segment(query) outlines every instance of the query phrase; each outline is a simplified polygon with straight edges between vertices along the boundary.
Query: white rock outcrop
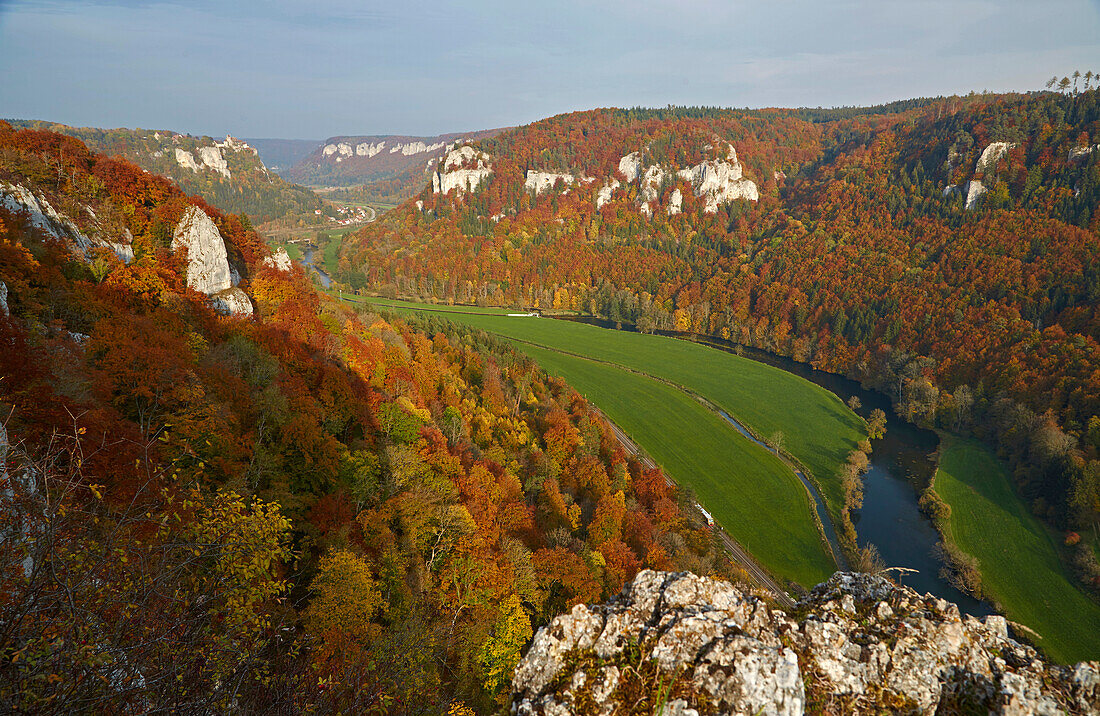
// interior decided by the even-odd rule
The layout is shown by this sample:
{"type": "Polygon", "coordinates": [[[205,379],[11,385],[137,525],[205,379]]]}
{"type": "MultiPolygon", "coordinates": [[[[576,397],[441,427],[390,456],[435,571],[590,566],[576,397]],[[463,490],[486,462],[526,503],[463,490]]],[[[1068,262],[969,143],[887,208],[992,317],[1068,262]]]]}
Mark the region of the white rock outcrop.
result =
{"type": "Polygon", "coordinates": [[[661,167],[657,165],[651,165],[645,171],[641,180],[641,188],[640,197],[641,201],[647,203],[656,200],[659,196],[661,186],[667,176],[665,170],[661,167]]]}
{"type": "Polygon", "coordinates": [[[610,202],[614,193],[621,185],[618,179],[612,178],[609,182],[605,183],[597,192],[596,201],[596,208],[598,209],[610,202]]]}
{"type": "Polygon", "coordinates": [[[175,150],[175,157],[178,165],[197,173],[200,169],[199,165],[196,161],[194,156],[190,152],[177,147],[175,150]]]}
{"type": "Polygon", "coordinates": [[[189,206],[182,218],[175,228],[171,245],[173,251],[186,247],[188,259],[187,282],[188,286],[200,292],[210,295],[229,289],[233,286],[224,240],[213,221],[203,210],[195,206],[189,206]]]}
{"type": "Polygon", "coordinates": [[[492,168],[487,154],[467,145],[454,149],[448,153],[441,169],[433,173],[433,193],[444,194],[456,189],[458,194],[474,190],[492,174],[492,168]]]}
{"type": "Polygon", "coordinates": [[[553,188],[556,182],[560,180],[565,185],[571,185],[576,182],[576,178],[571,174],[544,172],[532,170],[528,170],[525,179],[525,189],[532,190],[538,195],[553,188]]]}
{"type": "MultiPolygon", "coordinates": [[[[97,248],[110,248],[124,262],[129,263],[134,257],[132,248],[129,244],[110,241],[97,235],[90,237],[80,230],[74,221],[68,216],[57,211],[45,197],[39,196],[19,184],[9,184],[0,180],[0,206],[12,212],[26,214],[31,225],[54,237],[63,241],[75,251],[79,252],[86,261],[92,259],[91,250],[97,248]]],[[[95,215],[90,208],[85,207],[95,223],[95,215]]],[[[127,229],[127,238],[132,243],[132,237],[127,229]]]]}
{"type": "Polygon", "coordinates": [[[1000,142],[995,142],[988,145],[983,151],[977,162],[975,170],[976,173],[983,173],[994,169],[997,163],[1006,152],[1018,145],[1016,143],[1000,142]]]}
{"type": "Polygon", "coordinates": [[[666,211],[668,215],[676,215],[682,213],[682,204],[683,198],[681,190],[677,188],[671,193],[666,211]]]}
{"type": "Polygon", "coordinates": [[[220,147],[216,146],[204,146],[197,149],[200,158],[204,165],[216,171],[226,178],[232,178],[227,163],[220,147]]]}
{"type": "Polygon", "coordinates": [[[1069,152],[1068,157],[1069,161],[1078,161],[1086,158],[1095,151],[1100,150],[1100,144],[1096,144],[1091,146],[1080,146],[1072,148],[1069,152]]]}
{"type": "Polygon", "coordinates": [[[10,315],[9,309],[7,301],[8,295],[8,289],[4,281],[0,281],[0,315],[6,316],[10,315]]]}
{"type": "Polygon", "coordinates": [[[390,149],[390,153],[395,153],[400,152],[405,156],[443,149],[446,143],[442,142],[437,142],[430,145],[418,140],[419,141],[404,143],[399,143],[390,149]]]}
{"type": "Polygon", "coordinates": [[[280,247],[272,256],[266,257],[262,260],[261,265],[268,267],[273,267],[281,271],[289,271],[292,267],[292,261],[284,247],[280,247]]]}
{"type": "Polygon", "coordinates": [[[642,699],[668,698],[662,713],[686,716],[708,713],[798,716],[807,712],[858,714],[899,713],[1100,714],[1100,664],[1094,661],[1063,668],[1043,662],[1035,650],[1010,639],[1003,617],[987,617],[984,621],[961,615],[956,605],[894,585],[881,576],[838,572],[799,602],[797,619],[730,584],[685,573],[666,573],[644,570],[619,595],[603,605],[578,605],[540,629],[513,673],[511,712],[520,716],[612,713],[629,710],[642,699]],[[665,689],[676,683],[674,695],[665,689]]]}
{"type": "Polygon", "coordinates": [[[735,149],[730,146],[725,160],[709,160],[677,173],[679,177],[691,182],[696,196],[707,198],[704,210],[708,213],[715,213],[721,204],[737,199],[744,199],[758,202],[759,196],[757,186],[753,181],[743,178],[743,169],[738,160],[735,149]]]}
{"type": "Polygon", "coordinates": [[[187,283],[189,287],[211,297],[211,304],[216,310],[233,315],[251,315],[253,311],[251,303],[245,293],[235,286],[235,276],[229,265],[225,242],[211,218],[198,207],[190,205],[175,228],[171,247],[173,251],[185,248],[188,256],[187,283]]]}
{"type": "Polygon", "coordinates": [[[637,180],[641,174],[642,164],[640,152],[633,152],[621,158],[618,165],[618,170],[624,177],[627,183],[632,183],[637,180]]]}
{"type": "Polygon", "coordinates": [[[972,180],[967,183],[965,208],[969,210],[973,208],[979,198],[989,190],[983,184],[981,180],[972,180]]]}
{"type": "Polygon", "coordinates": [[[209,302],[212,308],[219,312],[227,315],[244,316],[249,316],[253,315],[254,310],[250,300],[246,293],[238,287],[234,287],[210,296],[209,302]]]}
{"type": "MultiPolygon", "coordinates": [[[[738,199],[756,201],[760,198],[757,186],[752,180],[744,178],[742,169],[733,146],[729,145],[726,157],[721,159],[706,160],[692,167],[672,171],[659,165],[651,165],[642,172],[641,155],[635,152],[622,158],[619,163],[619,171],[630,183],[639,180],[640,190],[638,197],[641,212],[648,217],[653,213],[652,203],[660,197],[662,185],[670,178],[681,179],[691,184],[694,195],[705,199],[704,212],[715,213],[720,205],[738,199]]],[[[674,193],[669,196],[669,204],[666,208],[667,213],[676,214],[682,210],[682,192],[674,193]]]]}
{"type": "Polygon", "coordinates": [[[384,140],[376,144],[374,143],[361,143],[356,146],[356,156],[364,156],[368,158],[375,156],[381,152],[384,148],[386,143],[384,140]]]}
{"type": "MultiPolygon", "coordinates": [[[[997,164],[1006,152],[1017,146],[1017,143],[1003,142],[995,142],[986,146],[975,165],[975,174],[985,174],[994,170],[997,164]]],[[[973,179],[961,185],[949,185],[944,188],[943,197],[949,197],[956,193],[966,194],[965,209],[970,210],[976,205],[980,197],[988,192],[981,179],[973,179]]],[[[949,157],[949,167],[953,159],[949,157]]]]}

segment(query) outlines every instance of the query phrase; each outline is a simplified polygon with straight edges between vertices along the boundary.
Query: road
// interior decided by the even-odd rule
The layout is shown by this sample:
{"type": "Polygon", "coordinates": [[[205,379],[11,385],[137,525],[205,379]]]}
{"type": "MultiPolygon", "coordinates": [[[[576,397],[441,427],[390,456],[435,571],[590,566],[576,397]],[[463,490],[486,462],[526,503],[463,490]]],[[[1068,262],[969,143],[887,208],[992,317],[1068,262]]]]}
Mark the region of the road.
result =
{"type": "MultiPolygon", "coordinates": [[[[795,607],[795,602],[785,590],[753,560],[746,550],[734,540],[720,527],[715,528],[723,545],[733,560],[744,569],[756,584],[770,592],[778,604],[788,609],[795,607]]],[[[640,449],[624,431],[597,408],[590,405],[608,424],[616,438],[627,453],[638,458],[646,468],[654,469],[658,467],[656,463],[640,449]]],[[[670,484],[674,483],[666,474],[666,479],[670,484]]],[[[700,517],[705,519],[700,510],[700,517]]]]}

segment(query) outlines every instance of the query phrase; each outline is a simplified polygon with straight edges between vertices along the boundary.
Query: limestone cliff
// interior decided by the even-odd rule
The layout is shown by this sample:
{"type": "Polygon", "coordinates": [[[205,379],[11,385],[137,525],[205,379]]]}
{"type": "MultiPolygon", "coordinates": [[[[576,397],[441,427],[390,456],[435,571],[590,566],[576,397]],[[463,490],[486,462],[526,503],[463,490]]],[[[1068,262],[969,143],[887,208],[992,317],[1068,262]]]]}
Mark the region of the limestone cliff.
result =
{"type": "Polygon", "coordinates": [[[1100,664],[1092,661],[1065,668],[1044,662],[1033,649],[1010,639],[1003,617],[963,617],[954,604],[892,584],[881,576],[839,573],[813,590],[788,614],[730,584],[685,573],[662,573],[646,570],[606,605],[575,607],[540,630],[514,673],[512,711],[520,715],[637,713],[638,703],[654,713],[694,716],[713,714],[795,715],[805,713],[989,713],[1012,714],[1100,713],[1100,664]]]}
{"type": "Polygon", "coordinates": [[[524,187],[528,190],[533,190],[536,194],[540,194],[553,188],[556,183],[560,181],[563,186],[571,186],[578,180],[571,174],[547,172],[532,170],[528,170],[526,174],[524,187]]]}
{"type": "Polygon", "coordinates": [[[311,213],[322,206],[320,198],[305,188],[290,184],[268,170],[253,146],[230,135],[221,142],[211,137],[188,135],[170,131],[152,131],[141,129],[107,129],[71,126],[32,120],[15,121],[16,126],[57,132],[78,138],[94,151],[121,156],[148,171],[169,178],[188,194],[199,194],[210,204],[228,213],[246,213],[257,223],[289,214],[311,213]]]}
{"type": "MultiPolygon", "coordinates": [[[[716,213],[720,205],[738,199],[756,201],[760,198],[757,186],[753,181],[743,177],[743,170],[733,146],[729,144],[725,157],[705,160],[687,168],[673,169],[657,164],[643,168],[641,152],[634,152],[622,157],[618,164],[618,171],[626,180],[627,184],[639,182],[639,210],[648,217],[653,216],[653,204],[659,200],[666,182],[679,180],[690,185],[694,195],[705,200],[704,211],[708,213],[716,213]]],[[[676,188],[668,196],[666,211],[670,216],[682,212],[683,192],[676,188]]],[[[610,201],[612,193],[619,187],[618,180],[614,180],[614,184],[605,184],[597,196],[597,208],[610,201]]],[[[713,148],[708,144],[707,151],[713,148]]]]}
{"type": "Polygon", "coordinates": [[[71,217],[58,211],[45,196],[36,193],[19,184],[10,184],[0,180],[0,206],[12,212],[24,214],[32,226],[64,242],[87,261],[94,257],[93,249],[104,248],[112,250],[122,260],[127,263],[133,260],[132,238],[127,230],[124,237],[109,237],[104,234],[90,206],[82,208],[88,217],[88,229],[83,231],[71,217]]]}
{"type": "Polygon", "coordinates": [[[237,278],[230,267],[224,240],[214,223],[204,211],[191,205],[175,228],[171,246],[173,251],[186,249],[188,258],[187,275],[187,286],[211,297],[211,306],[220,312],[235,315],[251,315],[253,311],[251,302],[241,289],[236,287],[237,278]]]}
{"type": "Polygon", "coordinates": [[[443,194],[456,190],[458,194],[474,190],[492,174],[492,167],[488,155],[467,145],[454,149],[447,154],[441,169],[432,175],[433,192],[443,194]]]}

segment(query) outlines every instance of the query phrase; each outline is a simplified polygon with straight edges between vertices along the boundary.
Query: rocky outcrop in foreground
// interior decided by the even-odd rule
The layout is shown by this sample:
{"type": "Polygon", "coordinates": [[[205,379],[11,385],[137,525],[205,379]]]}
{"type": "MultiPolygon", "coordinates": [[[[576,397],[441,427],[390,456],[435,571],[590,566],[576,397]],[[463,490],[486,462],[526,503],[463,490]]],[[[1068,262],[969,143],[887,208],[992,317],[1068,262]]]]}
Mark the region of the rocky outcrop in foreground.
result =
{"type": "Polygon", "coordinates": [[[1034,650],[1009,638],[1004,618],[995,615],[981,621],[961,614],[955,604],[894,585],[881,576],[839,573],[815,588],[790,615],[727,583],[684,573],[663,573],[646,570],[608,604],[589,607],[580,604],[539,631],[513,677],[512,711],[521,715],[657,713],[682,716],[713,714],[793,715],[805,713],[989,713],[1012,714],[1100,713],[1100,663],[1088,662],[1065,668],[1042,661],[1034,650]]]}

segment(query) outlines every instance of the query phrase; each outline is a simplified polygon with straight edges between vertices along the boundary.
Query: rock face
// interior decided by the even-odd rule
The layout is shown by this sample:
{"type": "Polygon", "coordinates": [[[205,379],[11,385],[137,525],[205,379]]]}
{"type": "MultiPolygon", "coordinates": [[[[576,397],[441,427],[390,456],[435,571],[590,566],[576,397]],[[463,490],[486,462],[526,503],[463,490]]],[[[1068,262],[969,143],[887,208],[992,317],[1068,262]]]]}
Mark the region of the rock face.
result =
{"type": "MultiPolygon", "coordinates": [[[[984,174],[995,169],[998,162],[1006,152],[1015,147],[1017,143],[995,142],[986,146],[978,160],[975,167],[975,174],[984,174]]],[[[966,197],[965,209],[970,210],[975,206],[979,198],[988,191],[981,179],[972,179],[964,186],[966,197]]],[[[943,196],[948,196],[958,189],[952,185],[945,188],[943,196]]]]}
{"type": "Polygon", "coordinates": [[[173,251],[186,247],[188,254],[187,282],[188,286],[211,297],[211,304],[216,310],[233,315],[251,315],[253,311],[247,295],[240,289],[235,287],[237,280],[229,265],[225,243],[215,224],[206,213],[196,206],[189,206],[175,229],[171,246],[173,251]]]}
{"type": "Polygon", "coordinates": [[[281,271],[289,271],[292,266],[292,262],[284,247],[280,247],[276,253],[269,257],[265,257],[261,263],[264,266],[273,267],[281,271]]]}
{"type": "Polygon", "coordinates": [[[1088,661],[1069,668],[1043,663],[1033,649],[1009,639],[1003,617],[961,617],[956,605],[894,585],[881,576],[839,573],[813,590],[797,607],[797,619],[725,582],[695,576],[646,570],[608,604],[592,607],[578,605],[540,630],[514,672],[511,710],[521,716],[608,713],[646,697],[658,713],[657,688],[665,702],[661,713],[688,716],[722,713],[788,715],[807,713],[992,713],[1009,714],[1100,713],[1100,664],[1088,661]]]}
{"type": "Polygon", "coordinates": [[[174,151],[177,164],[182,167],[197,173],[200,168],[194,157],[190,152],[177,147],[174,151]]]}
{"type": "Polygon", "coordinates": [[[743,170],[738,160],[735,149],[731,145],[725,160],[709,160],[679,172],[680,177],[691,182],[697,197],[706,197],[705,212],[714,214],[721,204],[737,199],[745,199],[758,202],[759,196],[757,186],[753,181],[743,178],[743,170]]]}
{"type": "Polygon", "coordinates": [[[1009,150],[1017,146],[1016,143],[1000,142],[995,142],[988,145],[983,151],[976,165],[976,172],[985,172],[994,168],[1002,156],[1009,150]]]}
{"type": "Polygon", "coordinates": [[[1095,151],[1100,150],[1100,144],[1095,144],[1091,146],[1080,146],[1072,148],[1069,152],[1068,157],[1069,161],[1076,161],[1085,159],[1095,151]]]}
{"type": "Polygon", "coordinates": [[[596,198],[596,208],[598,209],[611,201],[614,191],[620,187],[620,182],[616,179],[612,178],[609,182],[605,184],[598,190],[596,198]]]}
{"type": "Polygon", "coordinates": [[[640,153],[634,152],[621,158],[618,165],[618,170],[625,178],[627,183],[633,183],[640,175],[642,166],[640,153]]]}
{"type": "Polygon", "coordinates": [[[973,208],[979,198],[988,191],[984,186],[981,180],[972,180],[967,183],[966,200],[965,208],[969,210],[973,208]]]}
{"type": "Polygon", "coordinates": [[[204,146],[197,149],[199,156],[204,165],[216,171],[226,178],[232,178],[227,163],[220,147],[216,146],[204,146]]]}
{"type": "Polygon", "coordinates": [[[682,203],[683,199],[681,189],[675,189],[670,196],[667,211],[668,215],[673,215],[680,214],[682,210],[682,203]]]}
{"type": "Polygon", "coordinates": [[[525,189],[529,190],[533,190],[536,194],[540,194],[553,188],[556,182],[560,181],[565,185],[572,185],[577,179],[571,174],[544,172],[533,170],[528,170],[525,179],[525,189]]]}
{"type": "Polygon", "coordinates": [[[474,190],[493,173],[488,155],[467,145],[450,151],[446,156],[442,169],[434,173],[432,179],[434,193],[445,194],[456,189],[458,194],[474,190]]]}
{"type": "MultiPolygon", "coordinates": [[[[122,260],[128,264],[134,257],[132,247],[129,243],[112,242],[95,233],[90,237],[83,232],[70,217],[57,211],[45,197],[37,195],[20,184],[11,185],[0,180],[0,206],[13,212],[26,214],[31,225],[54,237],[63,241],[87,260],[94,257],[90,250],[97,248],[110,248],[122,260]]],[[[84,207],[92,218],[94,226],[99,226],[90,208],[84,207]]],[[[133,241],[127,230],[126,237],[128,242],[133,241]]]]}
{"type": "MultiPolygon", "coordinates": [[[[669,179],[681,180],[690,184],[696,197],[705,198],[704,212],[716,213],[720,205],[736,199],[759,200],[758,188],[754,182],[743,177],[743,170],[733,146],[729,145],[726,157],[702,161],[694,166],[677,170],[671,170],[660,165],[650,165],[643,170],[641,153],[635,152],[621,158],[617,169],[628,183],[639,182],[639,210],[648,217],[652,217],[653,211],[651,204],[660,198],[662,188],[669,179]]],[[[669,202],[666,211],[670,216],[682,212],[683,193],[677,188],[669,196],[669,202]]],[[[617,179],[613,188],[607,191],[605,200],[604,192],[608,185],[597,195],[597,207],[610,200],[614,190],[618,188],[617,179]]]]}
{"type": "Polygon", "coordinates": [[[9,316],[9,310],[7,302],[8,293],[8,289],[6,285],[3,281],[0,281],[0,315],[9,316]]]}

